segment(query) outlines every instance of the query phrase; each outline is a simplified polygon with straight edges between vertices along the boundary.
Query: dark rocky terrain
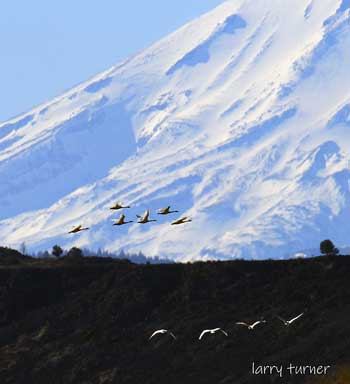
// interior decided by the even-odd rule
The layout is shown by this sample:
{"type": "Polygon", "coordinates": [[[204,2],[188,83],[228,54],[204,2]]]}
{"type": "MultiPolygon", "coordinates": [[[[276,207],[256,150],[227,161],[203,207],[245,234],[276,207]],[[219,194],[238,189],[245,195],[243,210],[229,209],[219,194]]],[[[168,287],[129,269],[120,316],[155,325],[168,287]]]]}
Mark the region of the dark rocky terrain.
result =
{"type": "Polygon", "coordinates": [[[241,261],[154,265],[138,265],[125,261],[96,258],[40,260],[30,258],[0,247],[0,383],[37,384],[171,384],[189,383],[194,384],[317,383],[350,384],[350,256],[324,257],[283,261],[241,261]],[[328,375],[324,376],[252,375],[252,362],[267,365],[331,365],[328,375]],[[209,336],[202,341],[197,341],[202,328],[223,327],[230,335],[209,336]],[[258,327],[252,332],[235,325],[235,321],[254,321],[263,318],[268,322],[258,327]],[[148,341],[150,334],[158,328],[170,328],[179,338],[175,341],[165,335],[148,341]],[[306,315],[289,327],[285,327],[275,316],[290,317],[304,311],[306,315]]]}

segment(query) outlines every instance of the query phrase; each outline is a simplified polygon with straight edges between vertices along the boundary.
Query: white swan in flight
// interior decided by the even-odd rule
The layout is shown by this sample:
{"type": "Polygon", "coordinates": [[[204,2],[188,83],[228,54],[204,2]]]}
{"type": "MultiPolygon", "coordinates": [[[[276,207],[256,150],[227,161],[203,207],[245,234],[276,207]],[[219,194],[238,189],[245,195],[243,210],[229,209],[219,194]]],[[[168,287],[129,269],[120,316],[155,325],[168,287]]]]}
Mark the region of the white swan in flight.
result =
{"type": "Polygon", "coordinates": [[[88,230],[90,229],[88,227],[84,228],[83,229],[82,225],[79,225],[75,227],[70,231],[67,233],[72,234],[77,233],[81,231],[88,230]]]}
{"type": "Polygon", "coordinates": [[[291,325],[291,324],[302,316],[303,316],[304,313],[302,313],[297,316],[289,320],[286,320],[278,316],[276,317],[283,322],[285,326],[287,326],[291,325]]]}
{"type": "Polygon", "coordinates": [[[218,333],[216,332],[220,332],[222,333],[226,336],[228,336],[228,333],[223,330],[224,329],[219,328],[216,328],[212,329],[207,329],[202,331],[199,337],[199,341],[200,340],[204,337],[204,335],[208,333],[213,334],[218,333]]]}
{"type": "Polygon", "coordinates": [[[119,226],[127,224],[134,222],[132,221],[125,221],[125,216],[123,213],[114,223],[114,224],[112,225],[119,226]]]}
{"type": "Polygon", "coordinates": [[[124,206],[120,203],[118,202],[113,206],[109,208],[112,210],[118,210],[126,208],[130,208],[130,206],[124,206]]]}
{"type": "Polygon", "coordinates": [[[178,225],[182,224],[193,221],[187,217],[183,217],[179,219],[172,222],[171,225],[178,225]]]}
{"type": "Polygon", "coordinates": [[[250,330],[252,330],[259,324],[266,323],[266,321],[264,320],[260,320],[262,321],[257,321],[252,324],[248,324],[244,322],[236,322],[236,325],[241,325],[246,327],[250,330]]]}
{"type": "Polygon", "coordinates": [[[149,341],[150,340],[155,336],[159,334],[168,334],[175,340],[177,339],[175,335],[173,333],[166,329],[159,329],[161,330],[157,330],[149,337],[149,341]]]}
{"type": "Polygon", "coordinates": [[[160,209],[158,212],[159,215],[165,215],[173,213],[176,213],[180,211],[175,210],[170,210],[171,207],[169,205],[168,207],[160,209]]]}
{"type": "Polygon", "coordinates": [[[149,217],[150,213],[149,209],[147,209],[143,216],[137,215],[136,215],[139,219],[138,223],[143,224],[150,223],[148,222],[153,222],[158,221],[154,219],[150,220],[149,217]]]}

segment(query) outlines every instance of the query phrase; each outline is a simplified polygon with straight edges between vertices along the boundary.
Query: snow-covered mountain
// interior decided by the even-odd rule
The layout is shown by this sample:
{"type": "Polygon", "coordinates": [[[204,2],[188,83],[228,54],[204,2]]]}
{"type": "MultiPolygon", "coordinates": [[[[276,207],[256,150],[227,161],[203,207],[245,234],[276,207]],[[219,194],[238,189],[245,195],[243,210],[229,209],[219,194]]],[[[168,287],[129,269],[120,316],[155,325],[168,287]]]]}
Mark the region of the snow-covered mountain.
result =
{"type": "Polygon", "coordinates": [[[24,241],[30,250],[48,248],[57,243],[64,247],[77,246],[115,250],[136,251],[179,259],[248,257],[257,258],[283,257],[308,248],[315,248],[323,238],[330,238],[339,246],[350,244],[350,183],[349,160],[350,130],[350,0],[230,0],[175,32],[149,48],[51,101],[0,125],[0,245],[17,246],[24,241]],[[111,221],[116,215],[107,208],[118,200],[133,206],[125,212],[130,218],[150,207],[159,222],[148,225],[112,226],[111,221]],[[194,220],[190,224],[176,227],[169,225],[169,218],[155,215],[155,210],[169,204],[194,220]],[[72,226],[81,223],[92,228],[75,236],[66,234],[72,226]]]}

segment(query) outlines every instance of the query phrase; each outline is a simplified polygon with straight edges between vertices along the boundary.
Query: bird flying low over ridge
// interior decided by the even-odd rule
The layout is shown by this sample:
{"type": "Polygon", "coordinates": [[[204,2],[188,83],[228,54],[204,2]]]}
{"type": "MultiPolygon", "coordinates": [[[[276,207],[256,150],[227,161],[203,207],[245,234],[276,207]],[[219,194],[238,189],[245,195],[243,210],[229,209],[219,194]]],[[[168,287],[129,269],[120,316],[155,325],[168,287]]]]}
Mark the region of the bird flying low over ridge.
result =
{"type": "Polygon", "coordinates": [[[207,329],[202,331],[199,337],[199,341],[200,340],[204,337],[204,335],[208,333],[210,334],[214,334],[218,332],[220,332],[224,334],[226,336],[228,336],[228,333],[223,330],[224,329],[219,328],[216,328],[212,329],[207,329]]]}
{"type": "Polygon", "coordinates": [[[149,341],[150,340],[155,336],[159,334],[168,334],[175,340],[177,339],[175,335],[173,333],[166,329],[159,329],[161,330],[157,330],[149,337],[149,341]]]}
{"type": "Polygon", "coordinates": [[[262,321],[256,321],[256,322],[252,324],[248,324],[244,322],[236,322],[236,325],[241,325],[246,327],[250,330],[252,330],[258,325],[263,323],[267,323],[266,322],[265,320],[260,320],[262,321]]]}
{"type": "Polygon", "coordinates": [[[178,225],[182,224],[193,221],[187,217],[183,217],[179,219],[172,222],[171,225],[178,225]]]}
{"type": "Polygon", "coordinates": [[[75,227],[70,231],[67,233],[71,234],[78,233],[78,232],[86,230],[89,230],[89,227],[83,228],[82,225],[80,225],[75,227]]]}
{"type": "Polygon", "coordinates": [[[131,223],[133,223],[133,221],[125,221],[125,216],[123,213],[113,224],[113,225],[118,226],[125,225],[131,223]]]}
{"type": "Polygon", "coordinates": [[[278,316],[276,317],[283,322],[285,326],[287,326],[291,325],[291,324],[302,316],[303,316],[304,313],[302,313],[297,316],[289,320],[286,320],[278,316]]]}
{"type": "Polygon", "coordinates": [[[113,206],[109,208],[112,210],[118,210],[126,208],[130,208],[130,206],[124,206],[120,203],[118,202],[113,206]]]}
{"type": "Polygon", "coordinates": [[[171,206],[168,206],[168,207],[160,209],[158,212],[159,215],[165,215],[173,213],[176,213],[180,211],[174,210],[170,210],[171,206]]]}
{"type": "Polygon", "coordinates": [[[147,209],[143,216],[137,215],[136,215],[139,219],[138,223],[143,224],[149,223],[150,222],[154,222],[158,220],[153,219],[151,219],[153,220],[149,219],[150,212],[149,209],[147,209]]]}

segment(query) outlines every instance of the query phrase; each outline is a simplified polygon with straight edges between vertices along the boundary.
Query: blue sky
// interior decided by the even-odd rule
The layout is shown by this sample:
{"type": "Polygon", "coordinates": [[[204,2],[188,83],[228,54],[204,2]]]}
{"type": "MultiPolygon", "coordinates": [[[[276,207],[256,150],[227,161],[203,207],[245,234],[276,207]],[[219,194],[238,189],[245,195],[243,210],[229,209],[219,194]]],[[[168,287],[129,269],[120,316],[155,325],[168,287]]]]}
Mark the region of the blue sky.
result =
{"type": "Polygon", "coordinates": [[[224,0],[179,0],[175,1],[153,0],[128,0],[124,1],[114,0],[62,0],[58,1],[36,0],[13,0],[0,2],[0,122],[28,110],[32,107],[53,97],[96,74],[108,68],[120,60],[146,47],[196,17],[220,4],[224,0]]]}

